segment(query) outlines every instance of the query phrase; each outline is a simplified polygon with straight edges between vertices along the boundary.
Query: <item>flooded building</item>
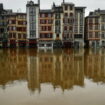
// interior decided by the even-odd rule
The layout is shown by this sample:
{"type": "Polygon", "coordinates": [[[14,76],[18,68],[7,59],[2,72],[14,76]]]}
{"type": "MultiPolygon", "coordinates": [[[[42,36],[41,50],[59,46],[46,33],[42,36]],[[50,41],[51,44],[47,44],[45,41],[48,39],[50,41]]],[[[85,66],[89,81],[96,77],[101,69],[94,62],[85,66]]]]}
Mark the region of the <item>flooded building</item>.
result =
{"type": "Polygon", "coordinates": [[[40,10],[39,25],[39,30],[40,28],[39,33],[38,48],[53,48],[53,39],[54,35],[53,28],[54,30],[53,23],[53,19],[54,21],[53,15],[53,11],[51,10],[40,10]]]}
{"type": "Polygon", "coordinates": [[[12,13],[7,15],[6,14],[8,24],[7,25],[8,42],[8,46],[11,47],[26,47],[26,41],[27,43],[26,34],[26,13],[12,13]]]}
{"type": "Polygon", "coordinates": [[[85,22],[85,8],[87,7],[75,7],[75,11],[74,24],[74,47],[80,48],[81,46],[83,48],[85,44],[84,43],[84,32],[85,26],[84,28],[85,22]]]}
{"type": "Polygon", "coordinates": [[[39,35],[39,11],[40,1],[38,0],[38,3],[35,4],[33,1],[28,1],[26,6],[27,18],[27,32],[28,46],[33,47],[37,47],[37,42],[39,35]]]}
{"type": "MultiPolygon", "coordinates": [[[[63,0],[63,3],[60,5],[56,6],[54,2],[51,9],[49,9],[41,10],[40,7],[40,1],[38,1],[39,3],[35,5],[33,1],[28,2],[27,7],[27,38],[30,39],[34,40],[36,38],[37,48],[52,48],[69,47],[74,47],[72,46],[80,47],[84,47],[84,21],[85,11],[85,7],[76,7],[75,4],[74,4],[70,2],[66,2],[63,0]],[[32,12],[34,13],[32,15],[30,11],[31,9],[29,8],[33,8],[38,12],[32,12]],[[32,35],[31,36],[30,32],[33,31],[34,34],[32,35]],[[36,37],[34,35],[35,34],[34,32],[36,32],[36,37]],[[29,28],[32,28],[32,31],[31,29],[29,28]],[[31,19],[33,18],[34,20],[31,19]],[[33,38],[31,37],[34,36],[33,38]]],[[[31,43],[30,41],[29,43],[31,43]]]]}
{"type": "Polygon", "coordinates": [[[63,35],[62,37],[63,33],[63,20],[62,22],[63,18],[63,10],[62,6],[58,6],[54,4],[56,3],[53,3],[53,9],[52,7],[54,14],[54,23],[53,21],[54,27],[54,48],[60,47],[58,48],[63,47],[63,42],[62,44],[63,35]]]}
{"type": "Polygon", "coordinates": [[[96,10],[92,12],[90,12],[89,16],[86,17],[86,27],[85,25],[86,31],[86,40],[88,43],[89,47],[105,47],[105,10],[101,10],[99,9],[97,10],[96,10]]]}
{"type": "Polygon", "coordinates": [[[63,14],[64,12],[63,17],[64,17],[63,20],[63,41],[64,47],[78,47],[76,48],[84,47],[84,28],[85,12],[85,8],[87,7],[76,7],[75,4],[67,2],[66,4],[65,0],[62,4],[63,10],[63,14]]]}
{"type": "Polygon", "coordinates": [[[73,6],[76,6],[72,3],[68,3],[64,2],[62,3],[63,11],[63,41],[62,39],[64,47],[71,47],[73,44],[73,36],[74,22],[75,11],[75,7],[73,6]]]}
{"type": "Polygon", "coordinates": [[[0,42],[2,47],[26,47],[26,33],[27,35],[26,30],[26,22],[27,24],[26,19],[26,13],[16,13],[11,11],[13,10],[9,10],[3,9],[3,5],[1,3],[1,7],[0,20],[0,38],[1,42],[0,42]]]}
{"type": "Polygon", "coordinates": [[[0,4],[0,47],[7,47],[8,46],[8,42],[7,31],[7,23],[8,25],[7,16],[5,15],[12,13],[12,10],[10,9],[4,9],[3,4],[0,4]]]}
{"type": "MultiPolygon", "coordinates": [[[[38,0],[38,3],[35,3],[31,0],[32,1],[28,1],[26,5],[26,13],[20,13],[16,12],[16,13],[13,12],[8,10],[8,14],[6,10],[3,10],[3,6],[1,4],[1,9],[0,11],[4,11],[4,13],[3,17],[0,16],[2,19],[0,21],[1,21],[0,30],[0,39],[0,47],[1,45],[1,40],[6,43],[3,43],[4,47],[5,46],[7,45],[9,47],[29,47],[48,48],[55,48],[70,47],[74,47],[78,48],[80,47],[84,47],[84,23],[85,7],[76,7],[74,3],[62,1],[61,5],[55,5],[55,3],[54,2],[51,9],[40,10],[40,0],[38,0]],[[7,41],[5,40],[7,37],[7,41]],[[3,39],[4,36],[4,41],[3,39]],[[5,29],[4,27],[5,25],[5,29]]],[[[102,43],[104,43],[104,37],[102,40],[102,43]]]]}

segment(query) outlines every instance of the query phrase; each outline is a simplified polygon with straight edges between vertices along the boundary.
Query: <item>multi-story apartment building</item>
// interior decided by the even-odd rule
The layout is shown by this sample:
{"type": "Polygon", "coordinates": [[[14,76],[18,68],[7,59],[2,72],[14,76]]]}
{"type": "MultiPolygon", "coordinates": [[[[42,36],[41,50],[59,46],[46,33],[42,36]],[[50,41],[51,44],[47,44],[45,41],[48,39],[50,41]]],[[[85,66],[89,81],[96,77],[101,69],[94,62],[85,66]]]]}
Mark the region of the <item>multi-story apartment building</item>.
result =
{"type": "Polygon", "coordinates": [[[63,47],[63,42],[62,44],[63,35],[62,37],[63,33],[63,20],[62,22],[63,18],[63,10],[62,6],[56,6],[54,2],[53,7],[53,9],[52,7],[54,14],[54,23],[53,21],[54,27],[54,38],[53,36],[54,40],[54,48],[59,47],[63,47]]]}
{"type": "MultiPolygon", "coordinates": [[[[84,47],[84,21],[85,7],[74,7],[76,6],[72,3],[63,1],[63,2],[60,6],[56,6],[54,2],[52,8],[53,9],[47,10],[39,10],[40,8],[40,0],[38,0],[38,4],[34,4],[34,2],[32,1],[28,2],[27,5],[27,38],[33,42],[36,40],[37,46],[39,48],[45,48],[62,47],[71,47],[74,45],[78,47],[84,47]],[[31,11],[31,9],[34,9],[34,12],[31,11]],[[33,33],[33,35],[30,34],[33,33]],[[36,36],[35,34],[36,32],[36,36]]],[[[30,44],[30,41],[29,42],[30,44]]]]}
{"type": "Polygon", "coordinates": [[[68,3],[64,1],[63,1],[62,5],[63,9],[63,43],[64,47],[71,47],[73,43],[73,36],[74,22],[75,11],[75,7],[73,6],[76,6],[72,3],[68,3]]]}
{"type": "Polygon", "coordinates": [[[40,7],[39,9],[40,5],[40,0],[38,0],[38,3],[36,4],[35,5],[33,1],[28,1],[26,6],[27,18],[27,34],[28,44],[29,42],[28,46],[32,47],[36,47],[37,46],[37,42],[39,35],[39,11],[40,7]]]}
{"type": "Polygon", "coordinates": [[[2,3],[0,7],[3,7],[1,8],[0,17],[0,32],[1,46],[4,47],[25,47],[26,45],[26,13],[15,13],[11,11],[13,10],[5,10],[4,11],[3,6],[2,3]]]}
{"type": "MultiPolygon", "coordinates": [[[[2,13],[2,18],[1,15],[0,16],[0,25],[0,33],[3,33],[1,34],[0,35],[0,46],[1,44],[1,40],[3,40],[3,37],[8,39],[7,42],[5,41],[3,41],[7,43],[7,45],[11,47],[22,46],[26,46],[42,48],[52,48],[71,47],[84,47],[84,21],[85,7],[76,7],[73,3],[67,2],[64,0],[62,4],[58,6],[54,3],[52,7],[52,9],[46,10],[40,10],[40,0],[38,0],[38,3],[35,3],[31,0],[27,2],[26,7],[27,19],[25,13],[14,13],[11,11],[9,11],[3,10],[3,6],[1,4],[0,8],[0,14],[2,13]],[[3,14],[2,12],[1,11],[3,11],[3,14]],[[5,24],[4,26],[2,25],[5,24]],[[5,29],[4,27],[5,25],[5,29]]],[[[101,38],[102,42],[104,43],[104,38],[101,38]]],[[[102,27],[104,26],[101,26],[102,30],[103,29],[102,27]]],[[[5,47],[5,43],[3,43],[4,45],[5,47]]],[[[102,24],[104,24],[103,21],[102,24]]]]}
{"type": "Polygon", "coordinates": [[[100,9],[96,10],[94,12],[90,12],[89,16],[86,17],[86,24],[85,28],[86,32],[86,38],[85,39],[88,43],[89,47],[105,47],[105,10],[101,10],[100,9]]]}
{"type": "Polygon", "coordinates": [[[8,38],[7,37],[7,16],[4,16],[13,12],[11,11],[13,10],[7,9],[7,10],[3,8],[3,4],[0,4],[0,47],[7,47],[8,38]]]}
{"type": "Polygon", "coordinates": [[[53,11],[51,10],[40,10],[40,15],[39,20],[40,24],[39,22],[39,30],[40,28],[39,32],[40,30],[39,34],[38,47],[43,48],[44,47],[45,49],[45,47],[49,48],[53,48],[53,39],[54,35],[53,28],[54,30],[53,23],[54,18],[53,15],[53,11]]]}
{"type": "Polygon", "coordinates": [[[8,25],[7,23],[7,28],[8,32],[7,30],[8,40],[8,46],[11,47],[25,47],[26,45],[27,40],[26,37],[26,13],[12,13],[7,15],[6,14],[8,25]]]}
{"type": "Polygon", "coordinates": [[[64,47],[72,47],[72,46],[80,48],[78,47],[84,47],[84,28],[85,12],[85,8],[87,7],[77,7],[72,3],[66,3],[64,0],[62,4],[63,10],[63,41],[64,47]]]}
{"type": "Polygon", "coordinates": [[[77,48],[81,47],[84,47],[84,32],[85,26],[84,28],[85,22],[85,8],[87,7],[75,7],[75,11],[74,24],[74,41],[73,39],[74,43],[74,47],[79,47],[77,48]]]}

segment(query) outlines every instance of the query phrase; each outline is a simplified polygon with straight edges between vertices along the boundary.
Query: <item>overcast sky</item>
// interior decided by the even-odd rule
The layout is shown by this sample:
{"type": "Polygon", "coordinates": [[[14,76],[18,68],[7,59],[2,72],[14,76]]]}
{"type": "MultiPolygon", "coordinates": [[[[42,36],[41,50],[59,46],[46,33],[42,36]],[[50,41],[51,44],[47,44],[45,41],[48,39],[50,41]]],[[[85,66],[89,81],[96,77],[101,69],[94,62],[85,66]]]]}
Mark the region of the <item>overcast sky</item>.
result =
{"type": "MultiPolygon", "coordinates": [[[[86,11],[86,15],[88,15],[88,12],[98,8],[105,9],[105,0],[65,0],[67,2],[72,2],[77,6],[86,6],[87,7],[86,11]]],[[[28,0],[0,0],[0,3],[3,3],[4,4],[4,8],[7,9],[13,9],[14,13],[15,12],[18,10],[22,12],[25,12],[26,10],[26,5],[27,1],[30,1],[28,0]]],[[[63,0],[41,0],[41,7],[42,9],[51,8],[52,3],[54,2],[58,5],[61,4],[61,3],[63,0]]],[[[37,3],[37,0],[32,0],[36,3],[37,3]]]]}

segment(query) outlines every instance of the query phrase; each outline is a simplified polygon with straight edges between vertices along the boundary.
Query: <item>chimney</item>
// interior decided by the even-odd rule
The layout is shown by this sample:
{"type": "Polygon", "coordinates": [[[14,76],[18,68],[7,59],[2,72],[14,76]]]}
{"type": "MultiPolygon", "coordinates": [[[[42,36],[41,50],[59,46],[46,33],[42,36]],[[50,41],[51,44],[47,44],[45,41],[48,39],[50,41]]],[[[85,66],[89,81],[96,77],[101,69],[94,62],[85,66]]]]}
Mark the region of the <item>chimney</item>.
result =
{"type": "Polygon", "coordinates": [[[38,0],[38,3],[40,7],[40,0],[38,0]]]}
{"type": "Polygon", "coordinates": [[[65,3],[65,0],[63,0],[63,3],[65,3]]]}

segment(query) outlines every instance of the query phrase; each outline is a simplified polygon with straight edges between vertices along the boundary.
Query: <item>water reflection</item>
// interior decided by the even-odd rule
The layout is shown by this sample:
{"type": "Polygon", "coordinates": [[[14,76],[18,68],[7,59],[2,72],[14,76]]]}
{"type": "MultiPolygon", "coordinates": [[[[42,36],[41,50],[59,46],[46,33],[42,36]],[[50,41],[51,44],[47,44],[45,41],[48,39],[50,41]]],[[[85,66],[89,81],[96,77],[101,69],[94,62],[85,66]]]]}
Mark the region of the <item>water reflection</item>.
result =
{"type": "Polygon", "coordinates": [[[29,89],[29,90],[33,92],[37,90],[40,92],[41,92],[41,84],[50,84],[52,85],[54,90],[57,88],[59,88],[63,91],[74,88],[74,86],[78,86],[82,87],[86,86],[84,84],[85,77],[93,80],[93,82],[99,83],[97,82],[105,83],[105,50],[101,49],[102,50],[86,50],[82,49],[78,50],[69,49],[49,51],[44,50],[28,49],[3,49],[5,50],[0,50],[0,85],[4,90],[6,87],[6,85],[10,84],[14,84],[15,81],[25,81],[27,82],[27,86],[29,89]]]}
{"type": "Polygon", "coordinates": [[[93,79],[91,80],[97,83],[102,82],[100,83],[105,83],[105,50],[103,49],[99,50],[87,50],[85,56],[85,71],[84,69],[85,73],[85,76],[91,79],[93,79]]]}

